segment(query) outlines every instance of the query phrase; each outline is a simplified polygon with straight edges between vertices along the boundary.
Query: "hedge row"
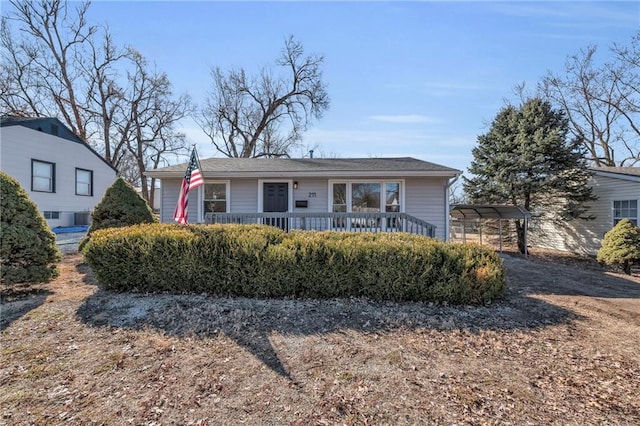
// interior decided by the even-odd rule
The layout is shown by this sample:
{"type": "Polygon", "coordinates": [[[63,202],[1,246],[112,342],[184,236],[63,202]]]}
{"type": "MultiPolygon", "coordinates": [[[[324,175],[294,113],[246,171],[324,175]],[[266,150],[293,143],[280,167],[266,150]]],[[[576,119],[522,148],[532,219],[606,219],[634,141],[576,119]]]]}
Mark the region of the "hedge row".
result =
{"type": "Polygon", "coordinates": [[[501,260],[492,250],[476,245],[449,244],[425,237],[399,233],[389,234],[318,232],[303,231],[287,233],[275,227],[252,225],[214,225],[185,227],[163,224],[153,224],[100,230],[94,232],[83,250],[85,259],[101,284],[111,289],[125,291],[182,293],[205,292],[224,296],[322,298],[366,297],[381,300],[442,301],[461,304],[479,303],[499,297],[505,289],[505,275],[501,260]]]}

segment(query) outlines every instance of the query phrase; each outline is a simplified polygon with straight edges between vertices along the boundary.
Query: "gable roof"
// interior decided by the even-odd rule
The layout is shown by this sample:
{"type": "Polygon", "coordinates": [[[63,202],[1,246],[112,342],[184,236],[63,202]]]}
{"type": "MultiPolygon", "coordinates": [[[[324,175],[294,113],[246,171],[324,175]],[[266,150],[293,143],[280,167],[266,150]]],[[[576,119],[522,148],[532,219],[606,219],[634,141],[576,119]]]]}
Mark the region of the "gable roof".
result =
{"type": "Polygon", "coordinates": [[[57,117],[36,117],[38,118],[23,117],[1,116],[0,119],[0,127],[19,126],[27,128],[32,130],[41,132],[73,142],[80,144],[89,150],[112,169],[117,173],[117,170],[86,142],[76,135],[63,123],[57,117]]]}
{"type": "Polygon", "coordinates": [[[640,182],[640,167],[606,167],[596,167],[589,169],[596,175],[608,177],[640,182]]]}
{"type": "MultiPolygon", "coordinates": [[[[322,159],[300,158],[294,159],[272,158],[208,158],[200,161],[201,171],[205,178],[256,177],[260,178],[293,176],[300,177],[374,177],[429,176],[452,177],[460,175],[461,171],[437,164],[409,157],[400,157],[396,158],[342,158],[322,159]]],[[[168,178],[183,177],[187,167],[186,163],[179,164],[146,172],[147,176],[158,178],[168,178]]]]}

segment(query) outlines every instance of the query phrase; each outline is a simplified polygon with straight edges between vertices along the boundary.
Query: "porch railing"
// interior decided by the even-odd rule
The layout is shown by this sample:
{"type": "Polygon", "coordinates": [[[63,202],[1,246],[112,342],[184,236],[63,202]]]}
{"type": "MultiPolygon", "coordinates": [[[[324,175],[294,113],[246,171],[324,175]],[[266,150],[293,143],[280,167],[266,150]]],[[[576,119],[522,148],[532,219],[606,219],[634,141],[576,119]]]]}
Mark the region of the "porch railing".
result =
{"type": "Polygon", "coordinates": [[[288,231],[293,229],[322,231],[326,230],[360,232],[405,232],[435,237],[436,226],[425,221],[405,213],[343,213],[271,212],[267,213],[206,213],[204,222],[210,224],[214,223],[265,224],[278,227],[288,231]]]}

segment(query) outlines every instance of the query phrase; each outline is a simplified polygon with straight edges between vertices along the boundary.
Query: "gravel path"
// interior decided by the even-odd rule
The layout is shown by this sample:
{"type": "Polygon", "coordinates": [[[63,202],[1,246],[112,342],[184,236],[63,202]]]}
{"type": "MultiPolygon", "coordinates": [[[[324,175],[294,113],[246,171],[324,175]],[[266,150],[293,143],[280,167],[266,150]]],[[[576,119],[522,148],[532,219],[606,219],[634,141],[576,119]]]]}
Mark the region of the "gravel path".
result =
{"type": "Polygon", "coordinates": [[[86,235],[86,232],[79,232],[75,233],[64,233],[56,234],[56,243],[58,247],[62,253],[74,253],[78,251],[78,244],[82,238],[86,235]]]}

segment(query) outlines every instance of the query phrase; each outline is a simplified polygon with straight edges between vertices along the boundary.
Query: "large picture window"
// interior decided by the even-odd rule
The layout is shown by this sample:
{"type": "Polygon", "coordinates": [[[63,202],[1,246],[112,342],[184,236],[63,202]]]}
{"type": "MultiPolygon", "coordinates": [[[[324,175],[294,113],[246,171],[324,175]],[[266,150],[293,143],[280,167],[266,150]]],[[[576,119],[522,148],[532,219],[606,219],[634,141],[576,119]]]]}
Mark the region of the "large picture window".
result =
{"type": "Polygon", "coordinates": [[[374,213],[379,213],[381,210],[381,183],[352,183],[351,212],[374,213]]]}
{"type": "Polygon", "coordinates": [[[32,191],[45,192],[55,192],[55,164],[53,163],[37,160],[32,160],[32,191]]]}
{"type": "Polygon", "coordinates": [[[620,221],[626,218],[630,219],[633,224],[638,225],[638,200],[618,200],[613,202],[613,224],[614,226],[620,221]]]}
{"type": "Polygon", "coordinates": [[[89,170],[82,169],[76,168],[76,195],[89,196],[93,196],[93,171],[89,170]]]}
{"type": "Polygon", "coordinates": [[[402,206],[402,199],[401,182],[391,182],[354,181],[350,182],[334,182],[330,185],[332,206],[331,207],[333,212],[356,212],[363,213],[398,212],[403,211],[402,206]]]}

